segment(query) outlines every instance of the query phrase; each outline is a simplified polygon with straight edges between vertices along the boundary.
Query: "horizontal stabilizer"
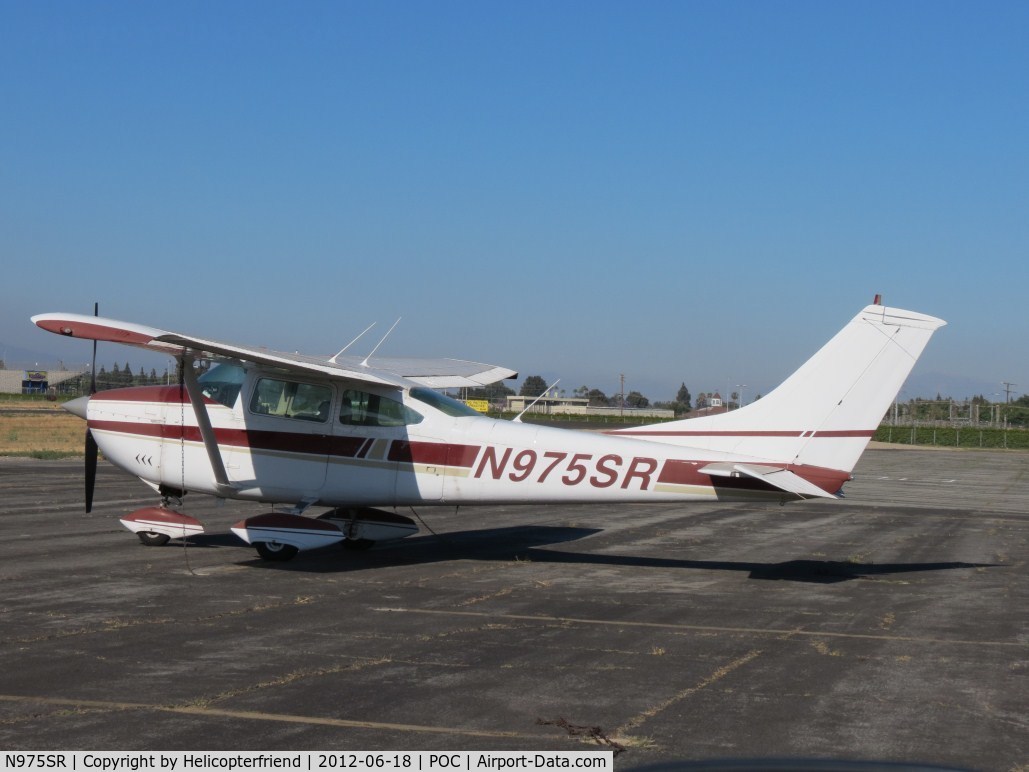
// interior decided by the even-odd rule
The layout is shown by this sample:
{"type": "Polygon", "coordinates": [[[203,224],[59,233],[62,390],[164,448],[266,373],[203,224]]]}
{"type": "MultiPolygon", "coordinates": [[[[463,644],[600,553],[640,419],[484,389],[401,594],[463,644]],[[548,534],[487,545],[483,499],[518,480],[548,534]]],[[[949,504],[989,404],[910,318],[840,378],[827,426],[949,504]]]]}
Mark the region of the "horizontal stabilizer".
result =
{"type": "Polygon", "coordinates": [[[839,498],[834,494],[829,493],[784,467],[737,463],[714,463],[701,468],[699,472],[713,476],[727,477],[746,476],[763,481],[776,488],[805,498],[810,497],[839,498]]]}

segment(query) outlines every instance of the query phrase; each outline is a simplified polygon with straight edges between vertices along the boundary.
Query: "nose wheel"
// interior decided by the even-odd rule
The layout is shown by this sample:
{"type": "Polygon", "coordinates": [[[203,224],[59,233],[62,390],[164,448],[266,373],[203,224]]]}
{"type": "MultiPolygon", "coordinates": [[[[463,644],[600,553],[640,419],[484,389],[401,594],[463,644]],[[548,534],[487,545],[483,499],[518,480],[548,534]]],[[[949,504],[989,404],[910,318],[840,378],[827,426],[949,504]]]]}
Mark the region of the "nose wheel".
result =
{"type": "Polygon", "coordinates": [[[137,535],[141,543],[146,546],[163,546],[170,540],[170,536],[166,534],[149,531],[138,531],[137,535]]]}
{"type": "Polygon", "coordinates": [[[120,519],[121,524],[129,530],[136,533],[141,543],[146,546],[162,546],[168,543],[172,538],[183,539],[205,533],[202,523],[195,518],[162,506],[163,507],[145,507],[126,515],[120,519]]]}

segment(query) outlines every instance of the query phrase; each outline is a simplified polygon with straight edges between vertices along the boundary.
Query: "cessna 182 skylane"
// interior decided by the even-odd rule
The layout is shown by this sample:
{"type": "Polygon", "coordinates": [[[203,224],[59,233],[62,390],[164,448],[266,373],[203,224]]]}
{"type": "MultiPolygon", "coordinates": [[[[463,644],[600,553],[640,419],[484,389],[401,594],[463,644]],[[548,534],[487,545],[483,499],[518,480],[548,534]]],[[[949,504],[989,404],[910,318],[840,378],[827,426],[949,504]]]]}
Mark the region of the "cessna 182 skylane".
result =
{"type": "Polygon", "coordinates": [[[69,402],[66,408],[87,420],[87,512],[92,502],[97,445],[111,462],[141,479],[161,496],[161,505],[137,510],[120,521],[146,544],[154,545],[204,532],[201,522],[172,508],[188,492],[289,506],[237,522],[232,530],[268,560],[288,560],[301,551],[340,542],[357,547],[417,532],[417,524],[394,509],[422,505],[540,503],[737,501],[836,498],[893,399],[942,319],[876,304],[869,305],[781,385],[759,401],[725,414],[594,434],[485,417],[435,389],[483,385],[517,375],[511,370],[467,361],[305,356],[245,347],[94,316],[56,313],[32,317],[37,326],[60,335],[125,344],[171,354],[183,363],[180,385],[124,388],[101,392],[69,402]],[[198,378],[192,363],[202,358],[218,363],[198,378]],[[316,519],[300,515],[313,507],[331,508],[316,519]]]}

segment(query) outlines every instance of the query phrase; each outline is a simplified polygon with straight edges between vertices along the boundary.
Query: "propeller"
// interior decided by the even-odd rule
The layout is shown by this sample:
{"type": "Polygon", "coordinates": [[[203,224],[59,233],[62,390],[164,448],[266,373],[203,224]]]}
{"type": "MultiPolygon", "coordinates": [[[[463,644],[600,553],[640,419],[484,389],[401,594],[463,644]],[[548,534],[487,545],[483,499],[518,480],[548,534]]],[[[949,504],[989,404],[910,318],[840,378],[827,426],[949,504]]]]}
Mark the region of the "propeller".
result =
{"type": "MultiPolygon", "coordinates": [[[[91,513],[94,492],[98,459],[98,446],[87,423],[85,442],[85,513],[91,513]]],[[[89,393],[90,398],[97,392],[96,379],[96,359],[97,343],[94,338],[89,393]]],[[[94,317],[98,316],[98,303],[94,303],[94,317]]]]}

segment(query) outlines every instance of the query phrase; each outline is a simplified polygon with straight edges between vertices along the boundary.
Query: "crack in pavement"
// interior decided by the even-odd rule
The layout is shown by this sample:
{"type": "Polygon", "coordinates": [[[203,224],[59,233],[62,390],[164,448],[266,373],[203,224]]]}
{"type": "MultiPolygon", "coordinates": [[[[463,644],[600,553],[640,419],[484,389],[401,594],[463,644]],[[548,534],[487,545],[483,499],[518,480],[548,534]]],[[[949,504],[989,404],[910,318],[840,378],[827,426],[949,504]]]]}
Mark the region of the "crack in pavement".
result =
{"type": "Polygon", "coordinates": [[[540,735],[506,731],[394,723],[275,713],[190,706],[161,705],[142,703],[76,699],[0,694],[0,701],[12,703],[35,704],[86,709],[137,711],[152,711],[213,718],[228,718],[346,728],[367,729],[432,734],[456,735],[486,738],[506,738],[540,740],[540,735]]]}

